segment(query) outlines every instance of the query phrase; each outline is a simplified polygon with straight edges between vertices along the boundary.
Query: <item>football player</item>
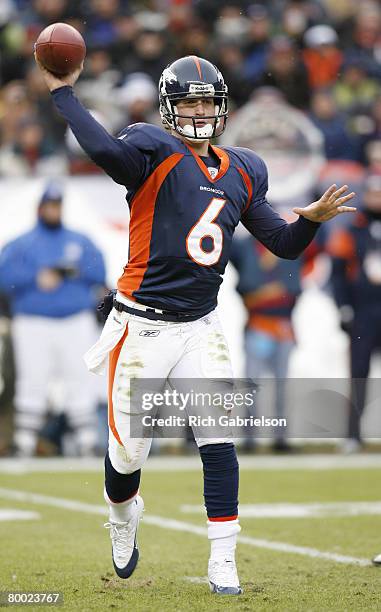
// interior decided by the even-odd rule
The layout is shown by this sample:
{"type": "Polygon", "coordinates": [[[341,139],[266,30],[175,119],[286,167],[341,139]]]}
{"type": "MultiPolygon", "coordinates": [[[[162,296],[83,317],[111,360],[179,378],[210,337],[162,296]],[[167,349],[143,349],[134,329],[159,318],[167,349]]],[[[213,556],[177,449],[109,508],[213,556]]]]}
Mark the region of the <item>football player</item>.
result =
{"type": "MultiPolygon", "coordinates": [[[[176,60],[164,70],[159,83],[160,114],[165,129],[142,123],[129,126],[117,137],[112,136],[82,107],[72,89],[82,69],[59,79],[40,66],[57,109],[67,121],[83,149],[116,182],[126,186],[130,217],[128,262],[119,280],[116,298],[99,342],[87,354],[88,367],[95,372],[101,370],[108,356],[109,370],[109,447],[105,462],[105,497],[110,509],[110,528],[115,572],[122,578],[128,578],[135,569],[139,556],[135,537],[144,506],[139,491],[141,469],[148,456],[151,440],[132,436],[131,430],[130,379],[155,379],[159,383],[194,378],[210,380],[233,378],[228,349],[215,311],[218,291],[228,259],[232,235],[239,221],[276,256],[293,259],[297,257],[312,240],[321,222],[353,209],[345,204],[354,194],[345,194],[347,187],[331,186],[319,200],[304,208],[295,208],[299,220],[289,224],[276,213],[266,201],[267,171],[264,162],[253,151],[242,148],[213,146],[209,140],[223,134],[228,116],[227,88],[219,70],[207,60],[192,55],[176,60]]],[[[208,570],[210,588],[214,593],[237,595],[242,593],[235,564],[236,539],[240,529],[238,518],[238,465],[234,445],[228,431],[217,428],[212,435],[197,434],[196,438],[203,466],[205,502],[211,548],[208,570]]]]}

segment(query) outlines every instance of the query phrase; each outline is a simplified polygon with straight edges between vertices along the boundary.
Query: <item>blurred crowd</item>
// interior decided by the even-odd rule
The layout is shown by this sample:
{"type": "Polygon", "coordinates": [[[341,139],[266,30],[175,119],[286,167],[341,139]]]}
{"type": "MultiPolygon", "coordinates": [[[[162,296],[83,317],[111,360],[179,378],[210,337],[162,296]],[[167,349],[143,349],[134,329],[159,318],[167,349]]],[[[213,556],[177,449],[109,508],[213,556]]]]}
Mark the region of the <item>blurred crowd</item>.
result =
{"type": "Polygon", "coordinates": [[[161,71],[172,60],[187,54],[196,54],[215,62],[223,73],[229,88],[231,114],[248,100],[261,85],[275,87],[282,93],[287,103],[305,112],[324,135],[326,158],[351,160],[374,167],[381,166],[381,6],[377,0],[274,0],[257,4],[248,0],[3,0],[0,4],[0,176],[49,175],[96,172],[97,168],[83,156],[71,134],[66,134],[66,126],[53,108],[47,90],[33,61],[33,45],[42,29],[53,22],[62,21],[72,24],[83,34],[87,47],[85,69],[76,88],[78,96],[108,130],[115,133],[127,124],[139,121],[160,122],[157,111],[157,85],[161,71]]]}

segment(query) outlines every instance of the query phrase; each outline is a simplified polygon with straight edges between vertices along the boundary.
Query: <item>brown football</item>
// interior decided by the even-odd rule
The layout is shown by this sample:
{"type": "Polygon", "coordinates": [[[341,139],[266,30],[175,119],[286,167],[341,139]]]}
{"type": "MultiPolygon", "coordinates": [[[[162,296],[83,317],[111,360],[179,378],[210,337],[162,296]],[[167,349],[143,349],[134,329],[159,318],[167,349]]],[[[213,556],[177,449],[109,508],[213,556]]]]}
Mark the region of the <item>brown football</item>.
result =
{"type": "Polygon", "coordinates": [[[56,75],[62,76],[72,72],[81,65],[86,53],[86,46],[81,34],[75,28],[68,24],[62,23],[54,23],[45,28],[40,34],[35,44],[35,50],[38,59],[45,68],[56,75]]]}

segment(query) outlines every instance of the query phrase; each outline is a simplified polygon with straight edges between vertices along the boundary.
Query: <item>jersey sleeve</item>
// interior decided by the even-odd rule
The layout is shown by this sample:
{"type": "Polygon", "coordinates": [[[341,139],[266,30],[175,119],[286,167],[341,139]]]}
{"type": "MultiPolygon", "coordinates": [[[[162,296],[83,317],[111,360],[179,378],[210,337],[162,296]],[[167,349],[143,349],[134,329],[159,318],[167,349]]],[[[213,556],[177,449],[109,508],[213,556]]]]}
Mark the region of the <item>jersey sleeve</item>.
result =
{"type": "Polygon", "coordinates": [[[150,155],[154,147],[154,143],[148,144],[149,137],[144,133],[143,124],[139,124],[123,131],[119,137],[111,136],[104,127],[94,119],[75,96],[71,86],[63,86],[52,91],[52,95],[56,108],[69,125],[82,148],[94,162],[98,165],[116,182],[125,186],[129,189],[137,189],[149,173],[150,155]],[[141,134],[141,143],[139,139],[139,130],[141,134]]]}
{"type": "Polygon", "coordinates": [[[256,156],[246,161],[246,166],[253,188],[251,200],[240,219],[249,232],[273,253],[279,257],[287,259],[296,259],[312,241],[320,225],[301,217],[293,223],[289,223],[276,212],[268,202],[266,197],[268,188],[268,174],[266,166],[262,159],[256,156]]]}

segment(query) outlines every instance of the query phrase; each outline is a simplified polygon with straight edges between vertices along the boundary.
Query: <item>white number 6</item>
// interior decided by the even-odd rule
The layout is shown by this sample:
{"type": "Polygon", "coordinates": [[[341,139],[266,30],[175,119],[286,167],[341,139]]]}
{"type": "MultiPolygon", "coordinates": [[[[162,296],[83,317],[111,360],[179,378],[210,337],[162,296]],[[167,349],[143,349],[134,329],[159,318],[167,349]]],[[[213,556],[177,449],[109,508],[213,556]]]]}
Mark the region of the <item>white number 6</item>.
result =
{"type": "Polygon", "coordinates": [[[191,229],[186,238],[186,248],[190,258],[200,265],[206,266],[210,266],[218,262],[223,248],[223,232],[220,226],[213,222],[217,217],[226,203],[226,199],[217,198],[213,198],[207,208],[196,223],[191,229]],[[213,242],[213,248],[209,251],[205,251],[202,247],[202,240],[209,236],[213,242]]]}

